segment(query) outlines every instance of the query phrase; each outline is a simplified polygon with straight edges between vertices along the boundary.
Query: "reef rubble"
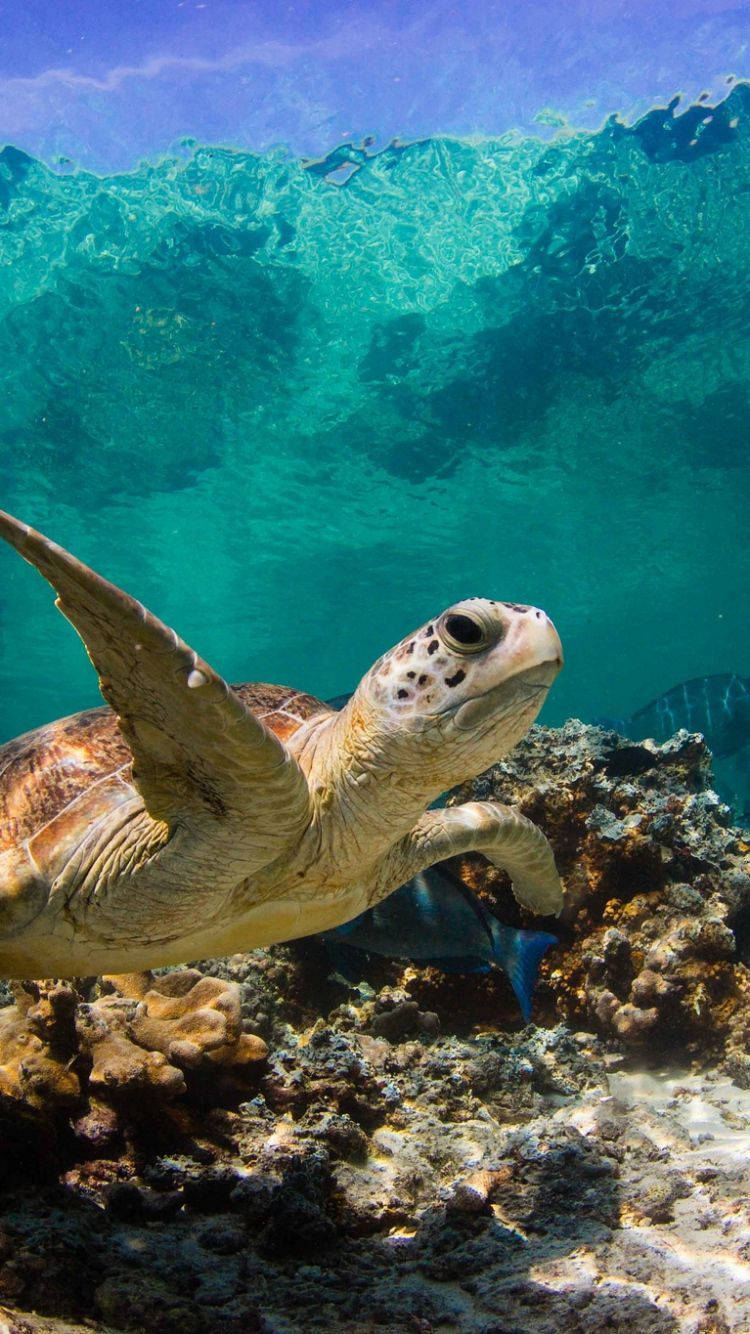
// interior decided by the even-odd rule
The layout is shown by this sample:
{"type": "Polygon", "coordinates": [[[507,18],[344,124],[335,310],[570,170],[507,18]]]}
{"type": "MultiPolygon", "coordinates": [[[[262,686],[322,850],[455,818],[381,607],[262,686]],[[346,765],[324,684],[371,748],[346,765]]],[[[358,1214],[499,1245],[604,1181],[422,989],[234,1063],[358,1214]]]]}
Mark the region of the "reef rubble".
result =
{"type": "MultiPolygon", "coordinates": [[[[586,1025],[632,1049],[647,1049],[651,1057],[706,1064],[717,1060],[736,1081],[750,1087],[750,974],[741,957],[750,939],[750,833],[731,827],[729,810],[710,787],[710,754],[701,736],[681,731],[661,746],[649,741],[631,743],[615,734],[572,721],[559,730],[535,728],[506,759],[455,796],[457,800],[479,795],[512,803],[546,830],[566,886],[565,907],[557,926],[563,946],[547,971],[547,984],[558,1014],[574,1025],[586,1025]]],[[[463,868],[465,877],[506,921],[517,912],[506,877],[474,859],[463,868]]]]}
{"type": "MultiPolygon", "coordinates": [[[[745,959],[750,939],[750,844],[710,789],[710,757],[701,739],[683,732],[661,747],[572,722],[558,730],[536,727],[510,756],[459,794],[512,801],[545,828],[556,850],[567,893],[557,948],[544,960],[532,1024],[524,1027],[503,974],[458,976],[383,959],[362,960],[357,981],[345,980],[316,940],[145,976],[15,984],[0,1024],[0,1333],[79,1334],[86,1330],[197,1334],[299,1334],[320,1328],[354,1334],[433,1334],[450,1329],[475,1334],[598,1334],[600,1330],[720,1334],[750,1328],[750,989],[745,959]]],[[[519,911],[505,877],[478,858],[466,858],[460,873],[504,921],[531,924],[519,911]]]]}

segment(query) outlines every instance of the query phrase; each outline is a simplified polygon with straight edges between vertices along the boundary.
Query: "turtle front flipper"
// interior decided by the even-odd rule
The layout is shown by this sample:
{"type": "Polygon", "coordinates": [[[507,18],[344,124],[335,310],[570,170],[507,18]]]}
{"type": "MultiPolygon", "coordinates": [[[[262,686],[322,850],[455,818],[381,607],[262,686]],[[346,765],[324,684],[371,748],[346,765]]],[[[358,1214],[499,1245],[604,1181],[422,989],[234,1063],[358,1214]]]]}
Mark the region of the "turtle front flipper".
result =
{"type": "Polygon", "coordinates": [[[99,678],[101,692],[118,716],[119,727],[133,754],[133,780],[152,819],[165,823],[170,835],[178,829],[208,840],[218,826],[232,843],[247,874],[279,855],[307,824],[310,794],[302,771],[281,741],[257,718],[220,676],[171,630],[136,601],[39,533],[0,510],[0,535],[45,577],[58,594],[56,605],[79,632],[99,678]]]}
{"type": "Polygon", "coordinates": [[[559,914],[563,905],[563,892],[552,849],[544,833],[516,809],[496,802],[468,802],[457,806],[427,812],[408,835],[394,846],[383,860],[370,900],[373,904],[416,874],[437,862],[456,855],[479,852],[510,875],[515,897],[522,906],[539,915],[559,914]]]}

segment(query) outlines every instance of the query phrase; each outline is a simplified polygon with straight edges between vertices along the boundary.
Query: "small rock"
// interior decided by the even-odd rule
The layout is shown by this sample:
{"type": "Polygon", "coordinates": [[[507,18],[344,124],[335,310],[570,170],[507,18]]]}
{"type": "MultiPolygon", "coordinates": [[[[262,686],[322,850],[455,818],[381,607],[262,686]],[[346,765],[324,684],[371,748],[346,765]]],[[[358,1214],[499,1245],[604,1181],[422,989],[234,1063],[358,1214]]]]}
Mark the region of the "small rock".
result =
{"type": "Polygon", "coordinates": [[[370,1031],[373,1035],[385,1038],[389,1041],[395,1042],[417,1027],[419,1016],[419,1007],[415,1001],[404,1001],[391,1009],[382,1011],[373,1016],[369,1024],[370,1031]]]}
{"type": "Polygon", "coordinates": [[[482,1191],[478,1185],[467,1182],[461,1182],[454,1186],[446,1201],[446,1209],[448,1213],[462,1214],[467,1215],[491,1214],[492,1210],[487,1197],[487,1193],[482,1191]]]}

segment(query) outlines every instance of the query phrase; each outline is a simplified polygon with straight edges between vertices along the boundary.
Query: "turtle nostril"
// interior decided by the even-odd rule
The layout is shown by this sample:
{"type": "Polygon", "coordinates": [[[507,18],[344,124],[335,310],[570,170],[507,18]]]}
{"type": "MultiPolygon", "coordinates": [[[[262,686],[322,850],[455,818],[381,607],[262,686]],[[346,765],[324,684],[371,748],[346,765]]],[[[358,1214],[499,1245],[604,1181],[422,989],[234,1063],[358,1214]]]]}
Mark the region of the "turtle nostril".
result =
{"type": "Polygon", "coordinates": [[[542,617],[542,613],[538,608],[535,612],[535,615],[537,619],[541,619],[542,617]]]}

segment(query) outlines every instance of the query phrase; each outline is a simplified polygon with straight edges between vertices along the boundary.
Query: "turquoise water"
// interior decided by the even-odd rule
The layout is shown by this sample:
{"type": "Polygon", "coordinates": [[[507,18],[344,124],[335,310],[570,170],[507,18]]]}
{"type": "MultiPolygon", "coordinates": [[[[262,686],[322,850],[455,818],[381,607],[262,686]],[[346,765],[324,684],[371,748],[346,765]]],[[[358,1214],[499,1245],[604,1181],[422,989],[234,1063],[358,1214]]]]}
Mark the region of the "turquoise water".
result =
{"type": "MultiPolygon", "coordinates": [[[[2,505],[41,528],[148,604],[230,679],[270,679],[328,695],[349,689],[380,652],[455,599],[473,594],[542,604],[554,617],[566,646],[567,666],[546,707],[545,720],[627,714],[675,682],[709,672],[750,672],[748,504],[750,391],[750,90],[740,85],[718,109],[655,113],[630,129],[613,121],[594,134],[562,134],[551,143],[517,136],[466,142],[437,138],[378,153],[343,148],[321,164],[188,144],[181,157],[108,178],[53,171],[9,147],[0,158],[0,350],[6,387],[0,405],[2,505]]],[[[73,632],[53,609],[50,591],[12,552],[0,551],[0,739],[98,700],[95,677],[73,632]]]]}

